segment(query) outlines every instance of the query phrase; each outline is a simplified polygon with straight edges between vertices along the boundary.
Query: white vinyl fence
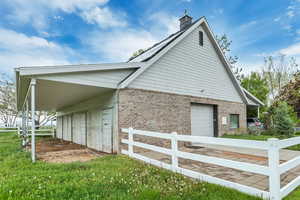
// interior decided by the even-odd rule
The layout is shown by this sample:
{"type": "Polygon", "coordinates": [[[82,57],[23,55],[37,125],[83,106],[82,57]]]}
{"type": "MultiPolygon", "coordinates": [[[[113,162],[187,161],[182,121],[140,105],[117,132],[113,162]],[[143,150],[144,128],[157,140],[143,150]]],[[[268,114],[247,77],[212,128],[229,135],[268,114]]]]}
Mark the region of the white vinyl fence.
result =
{"type": "MultiPolygon", "coordinates": [[[[40,129],[37,129],[35,135],[38,136],[50,136],[54,137],[55,135],[55,128],[41,128],[40,126],[40,129]]],[[[19,136],[22,134],[22,129],[19,127],[0,127],[0,133],[16,132],[19,136]]],[[[31,129],[29,129],[28,132],[29,133],[28,136],[31,136],[30,131],[31,133],[31,129]]]]}
{"type": "Polygon", "coordinates": [[[21,128],[17,127],[0,127],[0,133],[14,132],[18,132],[19,134],[19,129],[21,128]]]}
{"type": "Polygon", "coordinates": [[[300,185],[300,176],[295,179],[281,189],[280,183],[281,185],[280,175],[300,165],[300,156],[280,165],[279,152],[280,149],[295,145],[300,143],[300,137],[290,138],[291,139],[280,140],[273,138],[266,141],[260,141],[207,137],[184,135],[179,135],[175,132],[170,134],[138,130],[131,128],[125,128],[121,131],[128,134],[128,139],[122,139],[122,143],[128,144],[128,150],[122,150],[122,153],[151,164],[197,179],[235,189],[252,195],[261,197],[264,199],[280,200],[290,193],[300,185]],[[259,165],[220,158],[184,152],[178,150],[178,141],[229,146],[235,147],[256,149],[268,151],[268,166],[259,165]],[[225,180],[183,168],[179,167],[178,162],[178,158],[182,158],[221,166],[258,174],[264,175],[269,177],[269,186],[270,190],[266,191],[225,180]],[[172,157],[172,162],[169,164],[138,154],[133,151],[133,146],[139,147],[150,150],[169,155],[172,157]],[[171,140],[171,149],[156,146],[139,142],[133,140],[133,135],[139,135],[171,140]]]}

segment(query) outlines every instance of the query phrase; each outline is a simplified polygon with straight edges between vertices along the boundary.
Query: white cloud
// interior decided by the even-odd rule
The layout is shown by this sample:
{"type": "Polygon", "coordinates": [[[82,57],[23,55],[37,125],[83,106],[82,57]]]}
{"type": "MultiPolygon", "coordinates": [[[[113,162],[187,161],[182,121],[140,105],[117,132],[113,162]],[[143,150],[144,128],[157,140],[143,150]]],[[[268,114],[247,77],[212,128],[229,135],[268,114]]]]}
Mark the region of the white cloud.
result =
{"type": "Polygon", "coordinates": [[[300,55],[300,43],[296,43],[296,44],[291,45],[288,47],[280,50],[279,53],[281,53],[285,55],[291,56],[300,55]]]}
{"type": "Polygon", "coordinates": [[[278,17],[273,20],[276,22],[280,21],[281,17],[278,17]]]}
{"type": "Polygon", "coordinates": [[[96,23],[102,27],[121,26],[126,25],[126,21],[123,20],[124,15],[121,15],[120,12],[112,11],[105,5],[109,0],[48,0],[38,0],[34,1],[30,0],[3,0],[11,7],[12,13],[7,17],[13,22],[17,22],[23,24],[31,23],[37,30],[47,29],[50,19],[58,20],[62,20],[62,17],[56,15],[56,11],[62,11],[68,13],[72,13],[76,14],[81,17],[89,23],[96,23]],[[54,17],[49,18],[52,14],[54,17]]]}
{"type": "Polygon", "coordinates": [[[0,28],[0,47],[1,45],[0,54],[0,71],[12,72],[12,68],[22,66],[50,65],[61,64],[69,64],[69,56],[75,54],[72,50],[66,47],[61,46],[53,42],[50,42],[43,38],[37,37],[31,37],[21,33],[16,32],[11,30],[0,28]]]}
{"type": "Polygon", "coordinates": [[[123,27],[127,25],[127,22],[124,20],[118,15],[114,15],[110,9],[106,7],[102,8],[98,7],[92,8],[94,9],[83,11],[81,14],[82,18],[86,21],[91,24],[97,24],[101,27],[103,28],[112,27],[123,27]]]}
{"type": "Polygon", "coordinates": [[[91,48],[93,52],[97,54],[101,54],[101,57],[104,57],[106,61],[111,62],[127,61],[132,54],[139,49],[145,49],[150,47],[157,42],[169,35],[178,31],[179,27],[178,18],[173,16],[166,13],[159,12],[151,15],[143,21],[147,26],[137,29],[124,27],[122,28],[115,28],[110,32],[97,31],[84,36],[81,41],[85,42],[91,48]]]}
{"type": "Polygon", "coordinates": [[[54,9],[61,9],[62,11],[69,12],[74,12],[78,9],[79,10],[88,10],[93,8],[97,6],[101,6],[107,3],[110,0],[50,0],[52,1],[46,0],[40,0],[41,2],[41,3],[53,8],[54,9]]]}
{"type": "Polygon", "coordinates": [[[293,10],[289,10],[286,14],[287,16],[291,18],[295,16],[295,14],[293,10]]]}
{"type": "Polygon", "coordinates": [[[104,58],[109,61],[126,61],[131,56],[133,52],[137,51],[139,49],[144,49],[149,47],[154,44],[158,40],[151,33],[143,30],[135,30],[131,29],[129,30],[119,30],[111,32],[95,32],[89,35],[88,39],[86,41],[93,51],[100,54],[104,58]]]}
{"type": "Polygon", "coordinates": [[[258,22],[256,20],[252,20],[254,21],[251,21],[247,23],[240,25],[239,30],[242,31],[252,28],[253,28],[253,26],[257,25],[258,22]]]}
{"type": "Polygon", "coordinates": [[[149,24],[150,23],[152,27],[149,27],[153,30],[150,32],[156,32],[156,33],[160,32],[164,34],[165,37],[166,35],[167,34],[171,34],[177,32],[179,29],[179,21],[178,17],[173,16],[163,12],[153,13],[148,19],[149,24]]]}
{"type": "Polygon", "coordinates": [[[286,30],[291,31],[293,27],[291,25],[287,24],[288,25],[283,25],[282,28],[286,30]]]}

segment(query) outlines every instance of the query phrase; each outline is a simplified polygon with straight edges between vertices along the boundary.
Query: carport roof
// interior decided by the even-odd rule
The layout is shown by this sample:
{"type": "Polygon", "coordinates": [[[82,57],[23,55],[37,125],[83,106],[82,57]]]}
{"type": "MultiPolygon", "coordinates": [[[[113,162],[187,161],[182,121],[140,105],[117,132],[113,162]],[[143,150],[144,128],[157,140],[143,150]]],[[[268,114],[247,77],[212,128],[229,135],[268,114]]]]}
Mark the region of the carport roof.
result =
{"type": "Polygon", "coordinates": [[[114,63],[94,64],[86,64],[70,65],[66,65],[46,66],[24,67],[20,67],[15,69],[15,71],[20,73],[18,74],[21,76],[28,76],[46,74],[68,73],[77,72],[99,71],[103,70],[107,70],[124,69],[138,68],[144,65],[144,63],[140,62],[132,62],[130,63],[122,62],[120,63],[114,63]]]}
{"type": "Polygon", "coordinates": [[[46,75],[46,77],[55,75],[63,76],[67,76],[71,74],[76,74],[76,72],[86,73],[90,72],[111,71],[115,71],[117,74],[116,81],[121,82],[127,76],[122,75],[122,71],[127,70],[134,70],[144,65],[144,63],[136,62],[131,63],[127,63],[123,62],[123,63],[92,64],[67,65],[53,66],[22,67],[15,68],[16,78],[17,104],[18,110],[21,110],[24,105],[25,99],[29,90],[30,82],[32,78],[37,79],[37,92],[38,96],[36,97],[38,101],[37,106],[38,110],[42,108],[47,110],[51,110],[51,106],[56,109],[60,108],[67,104],[74,103],[76,102],[74,101],[85,100],[81,98],[91,97],[96,94],[103,93],[117,88],[114,87],[107,87],[104,85],[94,86],[96,85],[82,84],[78,84],[78,81],[71,82],[62,80],[60,81],[50,81],[44,80],[46,75]],[[39,96],[43,95],[49,98],[43,98],[39,96]],[[51,95],[45,95],[51,93],[51,95]],[[70,96],[70,92],[72,95],[70,96]]]}
{"type": "Polygon", "coordinates": [[[243,89],[243,90],[248,101],[248,104],[246,105],[253,106],[264,106],[264,103],[262,102],[248,91],[244,88],[243,89]]]}

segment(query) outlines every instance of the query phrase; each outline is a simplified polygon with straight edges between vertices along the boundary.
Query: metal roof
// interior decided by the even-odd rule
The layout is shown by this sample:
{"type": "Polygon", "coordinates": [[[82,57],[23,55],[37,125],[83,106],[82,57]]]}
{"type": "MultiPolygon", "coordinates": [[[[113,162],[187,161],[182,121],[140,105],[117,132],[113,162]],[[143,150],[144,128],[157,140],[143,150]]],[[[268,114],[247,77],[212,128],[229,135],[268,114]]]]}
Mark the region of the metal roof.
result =
{"type": "Polygon", "coordinates": [[[149,60],[166,47],[182,34],[190,28],[202,18],[200,18],[195,21],[188,27],[184,29],[172,34],[166,38],[159,42],[155,44],[151,47],[139,55],[132,59],[127,62],[144,62],[149,60]]]}

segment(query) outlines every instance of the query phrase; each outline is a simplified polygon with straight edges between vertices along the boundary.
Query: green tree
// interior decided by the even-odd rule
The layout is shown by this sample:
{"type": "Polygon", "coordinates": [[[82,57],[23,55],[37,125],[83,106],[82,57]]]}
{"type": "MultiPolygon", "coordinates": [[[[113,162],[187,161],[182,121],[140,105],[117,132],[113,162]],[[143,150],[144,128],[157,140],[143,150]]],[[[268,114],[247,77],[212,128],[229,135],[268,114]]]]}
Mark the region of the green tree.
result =
{"type": "Polygon", "coordinates": [[[269,93],[269,89],[267,80],[259,73],[255,72],[253,72],[249,75],[244,77],[241,81],[241,85],[248,91],[261,101],[266,104],[267,102],[268,97],[269,93]]]}
{"type": "MultiPolygon", "coordinates": [[[[253,72],[249,75],[244,77],[243,78],[241,81],[241,85],[248,91],[265,104],[265,106],[260,107],[259,112],[260,112],[260,116],[264,116],[262,115],[267,109],[267,102],[269,93],[269,89],[267,80],[259,73],[255,72],[253,72]]],[[[250,117],[256,117],[257,115],[257,109],[248,109],[247,116],[250,117]]]]}
{"type": "Polygon", "coordinates": [[[274,104],[270,107],[268,113],[269,119],[270,125],[269,123],[270,128],[274,131],[274,133],[278,135],[291,136],[295,133],[293,129],[298,120],[293,108],[283,101],[279,101],[274,104]]]}

